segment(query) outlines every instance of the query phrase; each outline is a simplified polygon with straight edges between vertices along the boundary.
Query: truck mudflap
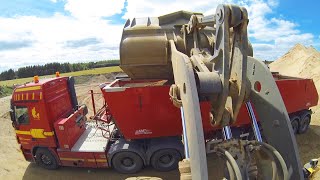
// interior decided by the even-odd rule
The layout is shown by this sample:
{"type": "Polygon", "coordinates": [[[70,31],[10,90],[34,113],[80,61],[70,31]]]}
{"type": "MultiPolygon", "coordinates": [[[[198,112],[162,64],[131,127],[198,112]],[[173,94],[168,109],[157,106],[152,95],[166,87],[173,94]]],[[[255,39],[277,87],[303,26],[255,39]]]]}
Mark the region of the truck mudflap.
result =
{"type": "Polygon", "coordinates": [[[302,167],[300,163],[300,159],[297,145],[296,141],[287,112],[286,108],[276,84],[268,68],[261,62],[250,57],[248,57],[247,68],[248,66],[248,73],[247,75],[248,79],[253,86],[251,88],[251,93],[249,99],[254,105],[257,115],[260,119],[261,126],[263,130],[262,133],[266,139],[268,143],[277,149],[280,153],[285,161],[288,168],[289,176],[290,179],[303,179],[302,167]]]}

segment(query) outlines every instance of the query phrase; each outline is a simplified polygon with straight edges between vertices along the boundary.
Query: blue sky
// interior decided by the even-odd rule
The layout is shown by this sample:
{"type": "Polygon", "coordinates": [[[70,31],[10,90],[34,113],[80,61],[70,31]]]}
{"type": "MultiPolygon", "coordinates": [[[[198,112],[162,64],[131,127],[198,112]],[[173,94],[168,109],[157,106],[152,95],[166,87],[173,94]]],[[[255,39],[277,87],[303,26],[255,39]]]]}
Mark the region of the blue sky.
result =
{"type": "Polygon", "coordinates": [[[319,8],[320,2],[318,1],[310,0],[298,1],[284,0],[279,3],[279,7],[275,9],[275,12],[280,15],[284,18],[297,23],[299,25],[299,29],[303,32],[307,33],[308,32],[318,35],[318,39],[319,38],[320,32],[320,27],[319,29],[320,22],[319,13],[320,9],[319,8]]]}
{"type": "Polygon", "coordinates": [[[157,16],[180,10],[201,12],[207,15],[214,13],[217,5],[223,3],[232,3],[247,7],[249,14],[249,36],[254,48],[254,56],[262,60],[275,60],[281,56],[297,43],[302,44],[320,49],[320,20],[317,16],[320,5],[320,1],[264,0],[199,0],[195,1],[189,0],[95,0],[0,0],[0,72],[12,68],[16,68],[27,65],[42,64],[49,62],[69,62],[92,61],[119,58],[119,51],[118,47],[121,36],[123,24],[127,18],[151,16],[157,16]]]}

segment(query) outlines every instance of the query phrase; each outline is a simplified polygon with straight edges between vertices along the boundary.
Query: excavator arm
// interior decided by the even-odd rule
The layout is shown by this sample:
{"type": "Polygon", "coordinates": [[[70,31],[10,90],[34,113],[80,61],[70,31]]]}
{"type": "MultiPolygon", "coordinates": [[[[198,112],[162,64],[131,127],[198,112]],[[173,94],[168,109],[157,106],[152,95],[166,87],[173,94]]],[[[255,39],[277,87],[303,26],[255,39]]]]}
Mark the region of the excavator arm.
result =
{"type": "Polygon", "coordinates": [[[173,72],[175,79],[175,84],[171,86],[170,94],[175,104],[181,104],[177,100],[182,102],[182,114],[185,118],[185,123],[188,140],[183,143],[188,143],[188,147],[190,147],[190,154],[192,166],[191,167],[194,174],[192,174],[193,179],[208,179],[207,171],[206,156],[203,129],[200,110],[199,100],[193,67],[189,57],[182,53],[178,51],[175,46],[173,41],[170,41],[171,53],[173,72]]]}
{"type": "MultiPolygon", "coordinates": [[[[277,150],[279,156],[280,170],[282,174],[280,177],[286,179],[302,179],[302,168],[300,164],[297,145],[285,107],[272,75],[268,68],[261,62],[247,55],[251,54],[248,44],[247,31],[248,19],[246,9],[237,6],[227,5],[221,5],[217,7],[217,12],[211,22],[215,22],[216,39],[212,55],[207,51],[200,48],[197,36],[203,27],[202,20],[207,18],[192,16],[188,25],[186,33],[193,33],[194,46],[191,50],[191,58],[178,51],[175,46],[174,41],[170,40],[171,58],[172,65],[175,83],[171,88],[177,92],[171,94],[180,95],[171,99],[181,99],[181,105],[184,111],[191,167],[192,179],[207,179],[206,165],[203,132],[199,104],[199,96],[206,96],[212,100],[211,123],[214,126],[221,126],[226,134],[225,141],[230,141],[232,137],[229,126],[236,121],[241,105],[245,103],[253,116],[261,117],[260,122],[266,142],[277,150]],[[253,113],[251,103],[254,104],[256,116],[253,113]],[[204,63],[211,64],[211,66],[205,66],[204,63]]],[[[259,128],[255,128],[256,142],[262,142],[261,134],[259,128]]],[[[240,175],[244,178],[241,168],[239,168],[240,175]]],[[[207,20],[204,24],[208,24],[207,20]]]]}
{"type": "Polygon", "coordinates": [[[271,73],[267,67],[261,62],[252,57],[253,52],[247,36],[248,15],[245,8],[233,5],[219,5],[214,15],[210,16],[182,11],[154,18],[136,18],[126,21],[120,45],[120,67],[133,79],[166,79],[172,83],[169,94],[174,105],[180,108],[184,131],[184,139],[186,159],[180,164],[184,167],[181,175],[181,179],[208,179],[208,171],[206,153],[215,153],[226,161],[225,165],[228,172],[226,176],[229,179],[303,179],[302,168],[300,164],[298,150],[286,109],[271,73]],[[231,126],[237,122],[237,116],[242,105],[245,104],[251,119],[252,127],[255,138],[251,140],[243,140],[232,137],[232,131],[231,126]],[[212,126],[222,129],[223,138],[218,141],[211,141],[205,143],[199,101],[211,101],[210,121],[212,126]],[[255,169],[254,174],[251,169],[255,169]]]}

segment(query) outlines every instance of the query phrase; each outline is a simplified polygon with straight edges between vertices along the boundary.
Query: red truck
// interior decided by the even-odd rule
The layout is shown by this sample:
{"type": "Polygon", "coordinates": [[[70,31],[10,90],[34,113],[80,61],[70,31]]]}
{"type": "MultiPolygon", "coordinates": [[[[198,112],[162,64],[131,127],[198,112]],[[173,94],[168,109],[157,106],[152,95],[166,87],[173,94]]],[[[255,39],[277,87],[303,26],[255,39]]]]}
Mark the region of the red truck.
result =
{"type": "MultiPolygon", "coordinates": [[[[184,156],[184,148],[181,140],[182,128],[180,110],[173,106],[168,94],[170,86],[169,82],[161,80],[140,80],[118,79],[110,84],[105,83],[100,85],[106,104],[93,117],[96,121],[87,121],[88,108],[84,105],[78,105],[73,78],[63,77],[40,80],[36,78],[33,82],[17,87],[14,91],[11,102],[11,114],[12,124],[15,129],[17,141],[26,160],[37,164],[48,169],[55,169],[61,166],[100,168],[111,167],[122,173],[134,173],[149,165],[160,171],[167,171],[177,168],[179,162],[184,156]]],[[[300,133],[305,132],[309,126],[311,115],[310,107],[317,105],[318,95],[312,80],[289,77],[273,74],[291,118],[294,131],[300,133]]],[[[203,126],[206,139],[217,138],[216,134],[220,131],[219,127],[213,128],[209,122],[210,103],[206,101],[200,101],[203,126]]],[[[239,130],[239,136],[250,133],[250,122],[248,114],[244,106],[243,106],[236,122],[232,127],[239,130]]]]}

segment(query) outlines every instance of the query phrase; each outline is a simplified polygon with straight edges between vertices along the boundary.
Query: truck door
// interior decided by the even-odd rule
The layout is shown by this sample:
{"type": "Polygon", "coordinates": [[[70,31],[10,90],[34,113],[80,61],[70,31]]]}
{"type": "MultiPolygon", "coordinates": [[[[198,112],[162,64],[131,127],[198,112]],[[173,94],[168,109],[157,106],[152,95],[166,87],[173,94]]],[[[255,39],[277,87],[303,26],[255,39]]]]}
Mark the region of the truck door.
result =
{"type": "Polygon", "coordinates": [[[29,136],[31,135],[30,130],[31,129],[30,124],[30,115],[28,106],[27,106],[24,104],[16,104],[11,106],[12,110],[12,114],[11,116],[13,123],[14,128],[15,126],[15,130],[18,142],[19,142],[24,149],[31,149],[32,147],[32,138],[29,136]]]}
{"type": "Polygon", "coordinates": [[[36,101],[38,102],[30,102],[18,103],[14,104],[13,108],[14,124],[16,130],[16,134],[20,143],[23,147],[27,149],[31,148],[35,146],[52,147],[56,147],[56,141],[54,136],[54,132],[50,126],[47,118],[45,109],[43,108],[44,106],[42,102],[36,101]]]}

